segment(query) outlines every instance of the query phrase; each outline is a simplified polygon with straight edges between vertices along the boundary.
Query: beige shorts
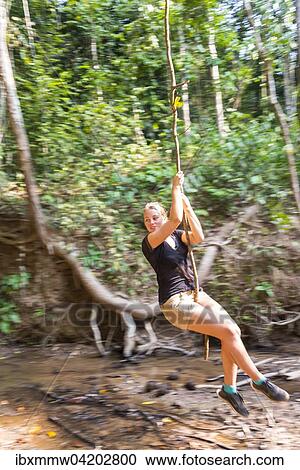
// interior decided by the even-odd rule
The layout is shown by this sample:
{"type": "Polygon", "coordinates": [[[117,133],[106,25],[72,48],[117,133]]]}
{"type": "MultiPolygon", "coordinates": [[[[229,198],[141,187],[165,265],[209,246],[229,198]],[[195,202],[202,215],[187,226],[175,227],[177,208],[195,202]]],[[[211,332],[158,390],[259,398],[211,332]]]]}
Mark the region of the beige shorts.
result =
{"type": "Polygon", "coordinates": [[[194,302],[194,291],[188,291],[173,295],[163,304],[160,307],[165,317],[170,323],[179,328],[185,330],[197,331],[201,329],[201,325],[207,325],[231,323],[237,325],[223,307],[202,290],[199,290],[198,302],[194,302]]]}

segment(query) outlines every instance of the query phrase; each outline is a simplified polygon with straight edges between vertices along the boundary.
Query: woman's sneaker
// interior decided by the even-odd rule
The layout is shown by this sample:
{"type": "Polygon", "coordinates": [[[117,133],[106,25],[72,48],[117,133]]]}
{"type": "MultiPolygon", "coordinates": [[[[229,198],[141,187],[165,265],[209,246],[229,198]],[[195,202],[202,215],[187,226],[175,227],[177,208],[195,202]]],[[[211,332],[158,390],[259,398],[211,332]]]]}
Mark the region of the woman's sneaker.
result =
{"type": "Polygon", "coordinates": [[[220,388],[222,389],[217,390],[217,395],[225,401],[230,404],[234,411],[239,414],[245,417],[249,417],[249,412],[246,407],[244,403],[244,401],[242,397],[238,392],[234,393],[231,393],[225,392],[224,387],[220,388]]]}
{"type": "Polygon", "coordinates": [[[270,380],[266,379],[266,381],[259,385],[255,384],[252,380],[251,385],[251,387],[255,390],[259,391],[263,393],[270,399],[274,401],[288,401],[290,397],[288,393],[270,381],[270,380]]]}

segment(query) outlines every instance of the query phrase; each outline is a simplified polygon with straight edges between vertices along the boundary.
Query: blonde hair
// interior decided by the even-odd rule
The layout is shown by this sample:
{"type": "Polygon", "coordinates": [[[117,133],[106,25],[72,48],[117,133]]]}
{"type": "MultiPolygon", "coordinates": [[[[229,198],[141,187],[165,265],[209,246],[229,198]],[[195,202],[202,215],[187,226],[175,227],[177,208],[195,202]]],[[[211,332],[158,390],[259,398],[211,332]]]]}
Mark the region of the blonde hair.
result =
{"type": "Polygon", "coordinates": [[[162,217],[167,219],[168,218],[167,213],[163,206],[158,202],[149,202],[151,203],[147,203],[144,208],[144,211],[148,209],[150,209],[158,211],[162,217]]]}

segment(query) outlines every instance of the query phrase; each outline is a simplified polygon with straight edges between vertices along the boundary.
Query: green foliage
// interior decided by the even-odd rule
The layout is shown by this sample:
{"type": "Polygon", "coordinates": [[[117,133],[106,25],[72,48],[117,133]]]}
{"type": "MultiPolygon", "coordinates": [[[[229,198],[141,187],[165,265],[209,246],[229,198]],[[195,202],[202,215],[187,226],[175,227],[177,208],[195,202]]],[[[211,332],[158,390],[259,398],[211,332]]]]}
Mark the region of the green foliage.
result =
{"type": "MultiPolygon", "coordinates": [[[[139,292],[148,278],[148,268],[140,253],[140,241],[144,233],[142,211],[146,201],[159,200],[167,209],[171,202],[171,179],[175,172],[171,126],[171,112],[168,100],[169,84],[164,46],[163,3],[138,0],[71,0],[58,2],[54,0],[31,0],[30,11],[35,36],[34,57],[29,44],[22,2],[12,2],[8,36],[18,89],[42,204],[52,228],[66,235],[76,232],[96,239],[81,250],[84,265],[98,272],[107,280],[139,292]]],[[[184,134],[182,90],[178,89],[178,132],[180,140],[186,191],[199,216],[205,218],[205,228],[217,219],[232,215],[249,203],[259,202],[269,211],[271,222],[282,230],[289,229],[289,213],[293,207],[291,200],[290,178],[280,129],[266,100],[261,97],[263,72],[256,48],[253,34],[240,3],[232,0],[179,0],[172,3],[171,20],[172,46],[177,82],[189,79],[189,100],[192,125],[190,137],[184,134]],[[218,65],[226,121],[230,130],[225,138],[221,139],[216,124],[215,91],[211,71],[212,64],[218,65]],[[208,36],[214,26],[218,59],[212,60],[208,47],[208,36]]],[[[294,65],[296,48],[295,14],[292,1],[264,2],[258,0],[255,4],[255,14],[260,20],[262,34],[274,67],[279,101],[285,107],[284,74],[286,58],[294,65]]],[[[0,177],[1,199],[13,206],[26,203],[24,179],[17,164],[17,148],[10,128],[6,125],[0,145],[0,177]]],[[[26,277],[5,279],[1,288],[5,296],[29,282],[26,277]]],[[[292,137],[296,143],[300,131],[297,121],[290,117],[292,137]]]]}
{"type": "Polygon", "coordinates": [[[27,272],[24,272],[15,274],[8,275],[3,277],[0,283],[0,291],[4,293],[5,294],[9,294],[14,291],[17,291],[22,288],[27,286],[29,282],[31,275],[27,272]]]}
{"type": "Polygon", "coordinates": [[[272,223],[276,225],[279,230],[284,231],[288,231],[294,228],[293,227],[293,226],[290,216],[284,212],[284,207],[282,203],[278,202],[275,203],[275,204],[270,207],[270,219],[272,223]]]}
{"type": "Polygon", "coordinates": [[[267,282],[262,282],[255,287],[255,291],[261,292],[269,297],[273,297],[274,295],[273,288],[272,284],[266,281],[267,282]]]}
{"type": "Polygon", "coordinates": [[[87,255],[82,258],[84,266],[90,268],[100,268],[103,264],[101,261],[101,253],[98,248],[91,244],[89,244],[87,250],[87,255]]]}
{"type": "Polygon", "coordinates": [[[44,316],[45,315],[45,311],[44,308],[38,308],[34,310],[33,315],[32,313],[33,318],[39,318],[44,316]]]}
{"type": "Polygon", "coordinates": [[[0,294],[2,298],[0,298],[0,332],[7,334],[11,333],[12,325],[15,324],[20,323],[21,321],[16,304],[12,301],[10,299],[12,293],[17,291],[28,284],[30,277],[29,273],[25,272],[24,273],[8,275],[3,277],[0,283],[0,294]]]}
{"type": "Polygon", "coordinates": [[[19,312],[18,314],[17,308],[14,302],[7,301],[2,299],[0,299],[0,332],[5,334],[9,334],[11,332],[12,324],[20,323],[21,322],[19,312]]]}

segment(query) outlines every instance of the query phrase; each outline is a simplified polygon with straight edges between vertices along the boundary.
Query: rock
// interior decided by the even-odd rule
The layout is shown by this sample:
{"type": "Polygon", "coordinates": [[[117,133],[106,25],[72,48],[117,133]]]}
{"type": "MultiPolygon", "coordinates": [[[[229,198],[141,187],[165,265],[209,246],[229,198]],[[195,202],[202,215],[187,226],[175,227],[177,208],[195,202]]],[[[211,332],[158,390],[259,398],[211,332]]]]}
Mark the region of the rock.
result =
{"type": "Polygon", "coordinates": [[[128,405],[124,404],[120,404],[113,407],[114,412],[120,416],[126,416],[130,410],[130,407],[128,405]]]}
{"type": "Polygon", "coordinates": [[[156,397],[162,396],[170,392],[170,389],[167,384],[161,384],[159,388],[158,388],[154,394],[155,398],[156,397]]]}
{"type": "Polygon", "coordinates": [[[178,403],[174,402],[174,404],[173,402],[171,406],[177,409],[181,409],[183,407],[178,403]]]}
{"type": "Polygon", "coordinates": [[[187,390],[196,390],[196,385],[191,379],[190,381],[186,382],[184,386],[187,390]]]}
{"type": "Polygon", "coordinates": [[[172,372],[166,377],[168,381],[169,380],[178,380],[179,376],[179,373],[177,372],[172,372]]]}
{"type": "Polygon", "coordinates": [[[144,389],[144,393],[146,393],[150,392],[159,388],[161,384],[159,382],[155,381],[148,381],[145,385],[144,389]]]}

